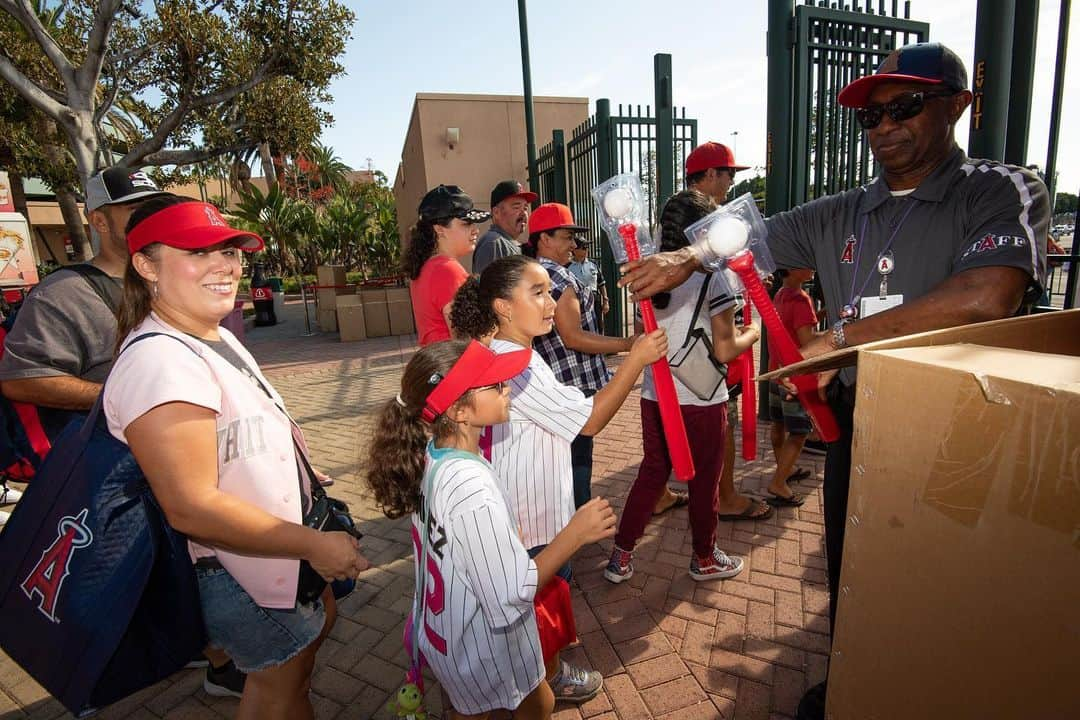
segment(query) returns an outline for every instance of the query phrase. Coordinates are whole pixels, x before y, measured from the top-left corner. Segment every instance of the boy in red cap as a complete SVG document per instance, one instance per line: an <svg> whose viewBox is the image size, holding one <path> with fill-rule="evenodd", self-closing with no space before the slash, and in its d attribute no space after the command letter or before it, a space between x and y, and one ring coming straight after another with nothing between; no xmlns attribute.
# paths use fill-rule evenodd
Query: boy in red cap
<svg viewBox="0 0 1080 720"><path fill-rule="evenodd" d="M597 320L595 297L567 267L572 260L576 234L588 232L589 228L576 224L569 207L558 203L547 203L536 208L529 220L529 238L527 250L533 252L551 279L551 294L556 303L554 328L549 334L535 339L534 346L561 382L578 387L588 397L593 395L607 383L609 375L604 359L604 354L628 352L633 343L633 337L625 338L604 336ZM571 445L575 507L580 507L591 498L593 437L579 435Z"/></svg>

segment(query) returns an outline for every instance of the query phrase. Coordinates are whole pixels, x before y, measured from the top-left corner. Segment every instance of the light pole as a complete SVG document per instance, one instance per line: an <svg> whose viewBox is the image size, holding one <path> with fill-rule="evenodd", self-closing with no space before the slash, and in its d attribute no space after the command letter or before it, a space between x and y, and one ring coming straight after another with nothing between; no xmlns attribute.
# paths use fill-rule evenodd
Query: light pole
<svg viewBox="0 0 1080 720"><path fill-rule="evenodd" d="M733 156L737 157L737 141L738 131L733 131L731 134L733 143L732 148L732 152Z"/></svg>

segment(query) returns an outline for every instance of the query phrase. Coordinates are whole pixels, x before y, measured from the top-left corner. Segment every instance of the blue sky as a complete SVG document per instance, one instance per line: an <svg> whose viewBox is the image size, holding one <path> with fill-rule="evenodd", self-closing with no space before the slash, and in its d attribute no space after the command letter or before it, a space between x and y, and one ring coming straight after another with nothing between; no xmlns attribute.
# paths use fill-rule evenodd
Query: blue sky
<svg viewBox="0 0 1080 720"><path fill-rule="evenodd" d="M612 103L653 104L652 57L659 51L673 55L674 101L699 121L699 140L712 139L736 146L737 160L746 165L763 166L765 157L766 54L767 0L671 0L665 4L640 0L596 1L532 0L528 4L529 40L534 94L611 98ZM366 168L368 160L394 180L415 93L421 92L521 94L522 82L516 0L467 0L463 2L433 2L429 0L366 1L346 0L358 16L344 60L346 74L333 85L335 126L325 129L322 140L353 168ZM1028 161L1045 166L1057 32L1059 1L1042 0L1040 10L1036 71ZM1060 190L1076 193L1080 188L1080 135L1069 129L1080 127L1080 9L1073 9L1058 160ZM911 0L913 19L930 22L930 36L955 50L970 68L973 55L976 0ZM967 115L957 127L960 145L967 147Z"/></svg>

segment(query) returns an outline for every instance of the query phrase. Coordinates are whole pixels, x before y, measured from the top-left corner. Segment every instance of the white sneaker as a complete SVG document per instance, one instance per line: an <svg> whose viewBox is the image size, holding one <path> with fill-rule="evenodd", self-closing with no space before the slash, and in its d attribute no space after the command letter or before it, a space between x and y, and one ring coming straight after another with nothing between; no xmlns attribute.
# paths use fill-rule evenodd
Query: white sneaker
<svg viewBox="0 0 1080 720"><path fill-rule="evenodd" d="M21 498L23 493L19 490L11 487L4 486L0 488L0 505L9 505L14 504Z"/></svg>

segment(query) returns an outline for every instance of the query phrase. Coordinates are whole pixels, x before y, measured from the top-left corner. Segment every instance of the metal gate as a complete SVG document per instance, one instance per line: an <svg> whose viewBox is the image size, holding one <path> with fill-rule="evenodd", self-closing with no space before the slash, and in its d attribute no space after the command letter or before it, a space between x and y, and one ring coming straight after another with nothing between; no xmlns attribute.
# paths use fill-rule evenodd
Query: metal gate
<svg viewBox="0 0 1080 720"><path fill-rule="evenodd" d="M618 106L616 114L612 114L610 100L602 98L596 102L596 113L572 131L570 140L565 142L563 130L554 130L552 141L538 151L538 177L529 184L540 196L540 202L562 202L570 207L577 223L590 228L590 257L598 260L606 283L611 308L605 320L605 333L624 336L633 331L628 292L616 289L618 270L603 232L591 195L591 189L604 180L618 173L637 173L648 198L650 227L655 225L658 209L683 182L683 160L697 144L697 120L685 118L685 109L671 112L671 145L658 141L658 124L664 120L655 116L650 106Z"/></svg>
<svg viewBox="0 0 1080 720"><path fill-rule="evenodd" d="M792 1L770 0L769 55L769 118L766 209L768 213L785 210L812 199L861 185L870 180L876 170L865 136L857 124L852 111L839 106L836 100L839 90L858 77L872 73L894 48L928 39L929 24L910 20L910 3L905 1L901 18L898 0L853 0L837 9L837 2L811 1L793 8Z"/></svg>

